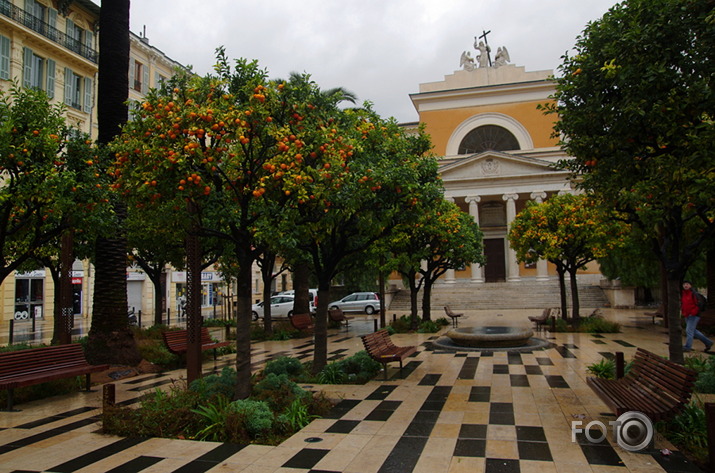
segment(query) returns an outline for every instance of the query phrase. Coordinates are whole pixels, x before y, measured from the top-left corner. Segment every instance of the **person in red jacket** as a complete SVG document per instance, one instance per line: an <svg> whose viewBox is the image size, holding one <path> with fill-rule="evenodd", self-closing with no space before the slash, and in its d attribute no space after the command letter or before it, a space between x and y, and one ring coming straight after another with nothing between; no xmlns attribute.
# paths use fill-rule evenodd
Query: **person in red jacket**
<svg viewBox="0 0 715 473"><path fill-rule="evenodd" d="M692 351L693 338L696 338L701 341L706 345L705 352L709 353L714 343L698 330L697 326L700 319L699 315L700 311L695 291L689 281L684 281L681 293L681 312L686 322L686 341L682 351L687 352Z"/></svg>

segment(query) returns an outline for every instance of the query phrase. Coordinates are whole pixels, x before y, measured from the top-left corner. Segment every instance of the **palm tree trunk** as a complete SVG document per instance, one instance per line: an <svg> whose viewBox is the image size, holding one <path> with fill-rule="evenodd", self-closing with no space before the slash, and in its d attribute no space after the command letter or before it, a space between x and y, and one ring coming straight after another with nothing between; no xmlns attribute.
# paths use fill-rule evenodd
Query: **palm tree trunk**
<svg viewBox="0 0 715 473"><path fill-rule="evenodd" d="M95 256L95 287L92 320L87 349L87 356L90 362L135 365L141 360L136 343L127 321L126 259L127 251L126 238L122 230L126 210L122 202L114 202L118 221L115 228L121 229L117 234L98 238ZM126 103L128 96L129 42L129 0L114 0L103 3L100 16L98 102L98 144L105 147L119 132L121 127L127 120L128 111Z"/></svg>

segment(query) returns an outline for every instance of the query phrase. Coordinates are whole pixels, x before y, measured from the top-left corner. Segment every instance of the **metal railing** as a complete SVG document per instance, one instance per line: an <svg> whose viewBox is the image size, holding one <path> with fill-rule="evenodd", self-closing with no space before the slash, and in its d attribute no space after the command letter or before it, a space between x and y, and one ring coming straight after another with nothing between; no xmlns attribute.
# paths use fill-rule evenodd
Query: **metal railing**
<svg viewBox="0 0 715 473"><path fill-rule="evenodd" d="M42 20L32 15L26 11L14 5L8 0L0 0L0 14L4 15L34 31L91 61L97 63L98 57L97 52L91 47L51 26Z"/></svg>

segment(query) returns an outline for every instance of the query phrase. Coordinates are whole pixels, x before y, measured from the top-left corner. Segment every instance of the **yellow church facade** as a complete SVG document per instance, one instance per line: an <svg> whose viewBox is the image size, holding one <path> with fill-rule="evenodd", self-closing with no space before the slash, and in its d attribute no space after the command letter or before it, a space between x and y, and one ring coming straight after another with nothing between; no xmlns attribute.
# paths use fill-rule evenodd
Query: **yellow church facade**
<svg viewBox="0 0 715 473"><path fill-rule="evenodd" d="M486 284L496 282L514 282L543 281L557 278L555 269L544 260L532 265L519 264L507 238L509 226L517 214L531 201L542 202L556 194L574 192L565 173L553 167L557 161L566 157L553 134L554 115L546 115L539 107L550 101L555 89L552 71L527 71L523 68L509 63L458 70L441 81L420 84L419 91L410 97L434 145L434 153L439 157L440 171L445 190L445 198L455 203L478 223L484 235L485 265L477 265L446 273L441 283ZM598 284L601 276L595 263L591 269L580 272L580 282Z"/></svg>

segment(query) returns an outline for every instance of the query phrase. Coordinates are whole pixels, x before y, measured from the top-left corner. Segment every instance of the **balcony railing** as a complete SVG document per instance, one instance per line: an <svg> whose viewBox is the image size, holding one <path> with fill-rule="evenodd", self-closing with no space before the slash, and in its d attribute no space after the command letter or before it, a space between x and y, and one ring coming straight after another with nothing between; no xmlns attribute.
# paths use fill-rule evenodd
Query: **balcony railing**
<svg viewBox="0 0 715 473"><path fill-rule="evenodd" d="M40 19L30 14L24 10L14 5L8 0L0 0L0 14L1 14L25 26L72 51L97 64L97 53L93 48L66 34L61 32Z"/></svg>

